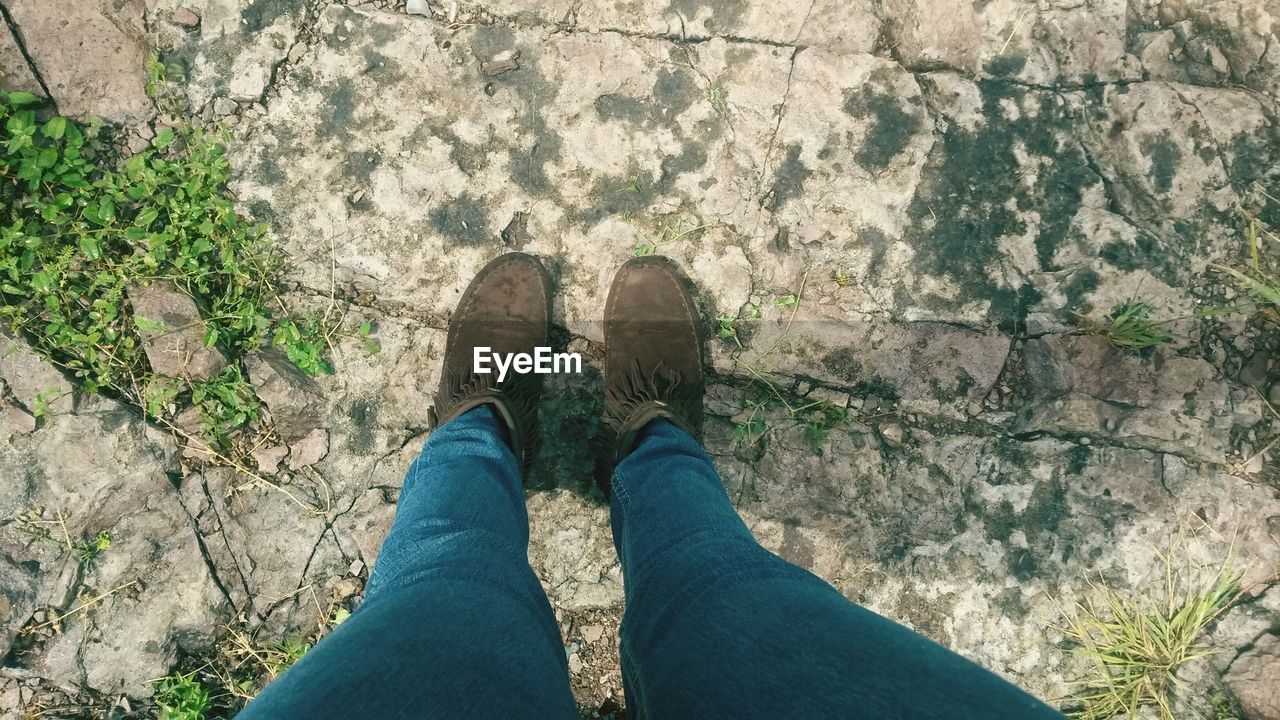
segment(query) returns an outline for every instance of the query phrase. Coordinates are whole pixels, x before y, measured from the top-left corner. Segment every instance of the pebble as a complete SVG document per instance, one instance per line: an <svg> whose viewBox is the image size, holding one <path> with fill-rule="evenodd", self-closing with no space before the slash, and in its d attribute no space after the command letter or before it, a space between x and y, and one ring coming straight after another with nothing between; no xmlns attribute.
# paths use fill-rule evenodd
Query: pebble
<svg viewBox="0 0 1280 720"><path fill-rule="evenodd" d="M181 7L171 13L170 21L174 24L187 29L194 29L200 26L201 21L201 17L197 12L190 8L186 7Z"/></svg>
<svg viewBox="0 0 1280 720"><path fill-rule="evenodd" d="M283 446L276 446L272 447L267 447L254 450L251 454L255 462L260 473L271 474L278 472L280 464L288 454L288 448Z"/></svg>
<svg viewBox="0 0 1280 720"><path fill-rule="evenodd" d="M229 98L225 97L220 97L215 100L213 104L215 115L219 117L224 117L233 114L237 109L237 104Z"/></svg>
<svg viewBox="0 0 1280 720"><path fill-rule="evenodd" d="M1091 445L1091 439L1088 437L1079 437L1078 444L1083 446L1087 446Z"/></svg>
<svg viewBox="0 0 1280 720"><path fill-rule="evenodd" d="M407 0L406 5L406 12L410 15L414 15L427 17L431 17L431 9L427 0Z"/></svg>
<svg viewBox="0 0 1280 720"><path fill-rule="evenodd" d="M880 434L888 445L895 448L900 446L903 438L904 432L901 426L895 423L890 423L879 426L879 430Z"/></svg>
<svg viewBox="0 0 1280 720"><path fill-rule="evenodd" d="M1270 354L1265 351L1258 351L1253 354L1244 364L1239 373L1239 379L1243 384L1259 388L1265 381L1270 365Z"/></svg>
<svg viewBox="0 0 1280 720"><path fill-rule="evenodd" d="M297 470L303 467L313 465L323 459L329 453L329 435L327 430L322 428L314 430L305 437L291 445L287 464L290 469Z"/></svg>
<svg viewBox="0 0 1280 720"><path fill-rule="evenodd" d="M605 629L600 625L587 625L582 627L581 634L585 642L593 644L599 641L603 635Z"/></svg>
<svg viewBox="0 0 1280 720"><path fill-rule="evenodd" d="M1260 453L1250 458L1249 458L1243 469L1243 474L1253 475L1259 473L1263 470L1265 458L1264 457L1265 453Z"/></svg>
<svg viewBox="0 0 1280 720"><path fill-rule="evenodd" d="M365 566L362 560L358 559L353 560L348 570L348 574L354 576L358 576L363 570Z"/></svg>
<svg viewBox="0 0 1280 720"><path fill-rule="evenodd" d="M1111 417L1107 417L1104 421L1104 429L1108 432L1115 432L1117 425L1115 418Z"/></svg>
<svg viewBox="0 0 1280 720"><path fill-rule="evenodd" d="M1267 397L1268 401L1273 405L1280 406L1280 382L1272 383L1268 390Z"/></svg>
<svg viewBox="0 0 1280 720"><path fill-rule="evenodd" d="M569 656L568 661L569 670L572 674L576 674L582 671L583 667L583 662L577 653L574 653Z"/></svg>

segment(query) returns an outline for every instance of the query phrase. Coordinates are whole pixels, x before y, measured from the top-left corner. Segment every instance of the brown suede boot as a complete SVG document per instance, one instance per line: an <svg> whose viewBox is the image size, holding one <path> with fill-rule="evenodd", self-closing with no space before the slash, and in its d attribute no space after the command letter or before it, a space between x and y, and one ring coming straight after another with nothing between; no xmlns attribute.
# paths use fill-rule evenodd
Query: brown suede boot
<svg viewBox="0 0 1280 720"><path fill-rule="evenodd" d="M450 320L439 389L428 417L432 429L480 405L489 404L506 425L512 449L520 465L522 474L526 474L538 447L538 408L542 386L542 376L534 373L519 374L511 370L501 383L492 362L488 363L489 373L480 373L473 367L476 347L488 347L492 353L510 354L523 353L533 354L535 348L548 346L552 296L549 276L541 263L533 256L514 252L500 256L481 269L466 290Z"/></svg>
<svg viewBox="0 0 1280 720"><path fill-rule="evenodd" d="M629 260L615 275L605 309L605 337L606 355L604 377L606 392L603 422L611 437L613 463L620 462L632 449L640 430L653 419L663 417L701 440L704 386L702 345L703 340L700 316L675 263L666 257L648 256Z"/></svg>

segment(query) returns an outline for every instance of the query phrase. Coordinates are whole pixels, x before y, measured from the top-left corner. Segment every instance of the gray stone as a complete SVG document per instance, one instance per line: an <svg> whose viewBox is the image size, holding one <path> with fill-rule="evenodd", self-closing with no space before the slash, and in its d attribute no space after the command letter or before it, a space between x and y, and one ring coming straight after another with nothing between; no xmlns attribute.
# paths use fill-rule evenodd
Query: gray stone
<svg viewBox="0 0 1280 720"><path fill-rule="evenodd" d="M226 367L226 359L216 347L207 347L204 341L207 327L194 300L167 282L156 282L146 286L131 285L126 292L133 309L133 317L152 371L164 377L183 378L195 381L208 379L216 375Z"/></svg>
<svg viewBox="0 0 1280 720"><path fill-rule="evenodd" d="M258 396L268 407L275 428L286 441L300 440L323 426L327 409L324 392L315 380L301 371L281 352L274 348L254 351L245 357L244 363Z"/></svg>
<svg viewBox="0 0 1280 720"><path fill-rule="evenodd" d="M45 405L53 413L70 413L73 403L73 388L62 373L30 348L25 342L0 334L0 376L8 385L10 394L30 412Z"/></svg>
<svg viewBox="0 0 1280 720"><path fill-rule="evenodd" d="M1100 336L1047 336L1028 341L1024 352L1025 384L1020 390L1017 430L1022 432L1091 433L1104 426L1110 417L1117 425L1111 437L1154 449L1213 462L1226 462L1234 425L1251 425L1262 411L1256 394L1236 395L1206 361L1158 350L1150 359L1122 351Z"/></svg>
<svg viewBox="0 0 1280 720"><path fill-rule="evenodd" d="M213 101L212 106L217 117L221 118L225 118L231 115L237 111L238 107L236 102L230 98L226 97L219 97Z"/></svg>
<svg viewBox="0 0 1280 720"><path fill-rule="evenodd" d="M289 455L289 448L284 446L273 446L258 449L252 452L252 456L254 460L258 471L267 474L273 474L278 472L280 463Z"/></svg>
<svg viewBox="0 0 1280 720"><path fill-rule="evenodd" d="M1266 351L1259 351L1251 355L1241 368L1239 375L1240 382L1251 387L1260 388L1266 381L1270 365L1270 353Z"/></svg>
<svg viewBox="0 0 1280 720"><path fill-rule="evenodd" d="M428 0L407 0L405 8L406 12L410 15L414 15L428 17L432 15L431 7Z"/></svg>
<svg viewBox="0 0 1280 720"><path fill-rule="evenodd" d="M187 29L193 30L199 27L201 19L200 15L194 10L188 7L182 7L173 11L170 15L170 22Z"/></svg>
<svg viewBox="0 0 1280 720"><path fill-rule="evenodd" d="M329 453L329 434L327 430L317 429L312 431L306 436L290 445L287 464L290 469L296 470L315 464L324 458Z"/></svg>
<svg viewBox="0 0 1280 720"><path fill-rule="evenodd" d="M1263 720L1280 717L1280 685L1276 681L1280 676L1280 636L1268 634L1258 639L1250 650L1235 659L1224 679L1239 701L1247 718L1259 718Z"/></svg>
<svg viewBox="0 0 1280 720"><path fill-rule="evenodd" d="M1280 407L1280 382L1276 382L1271 384L1267 392L1267 401L1274 406Z"/></svg>
<svg viewBox="0 0 1280 720"><path fill-rule="evenodd" d="M236 607L245 608L251 625L262 625L279 634L297 633L301 628L313 627L322 612L309 594L298 597L295 591L310 581L321 598L325 588L345 575L352 559L344 554L328 532L323 513L323 489L296 482L286 486L260 486L226 468L213 468L186 480L197 485L197 491L183 501L200 534L218 541L207 545L209 559Z"/></svg>
<svg viewBox="0 0 1280 720"><path fill-rule="evenodd" d="M896 423L888 423L878 427L881 436L889 447L897 448L901 446L903 440L904 434L903 428Z"/></svg>
<svg viewBox="0 0 1280 720"><path fill-rule="evenodd" d="M581 627L581 635L585 643L593 644L601 640L603 636L604 630L603 626L593 624Z"/></svg>
<svg viewBox="0 0 1280 720"><path fill-rule="evenodd" d="M62 113L75 117L94 116L126 124L142 123L154 115L154 108L144 90L145 64L148 53L142 16L143 4L140 0L117 1L95 0L66 4L53 13L43 0L10 0L5 6L21 31L25 44Z"/></svg>
<svg viewBox="0 0 1280 720"><path fill-rule="evenodd" d="M0 516L10 518L43 510L43 518L53 523L60 515L70 538L89 538L106 529L113 543L82 575L66 558L61 525L49 525L53 541L33 540L11 522L0 528L0 607L0 652L6 653L19 628L46 605L65 612L75 600L110 593L87 614L78 612L63 621L60 633L41 631L41 641L23 661L35 675L55 684L144 697L150 694L150 680L168 672L178 652L204 652L225 609L206 568L169 476L176 470L176 447L171 437L151 431L135 412L101 397L79 413L55 415L21 444L0 443L0 476L16 480L0 484Z"/></svg>
<svg viewBox="0 0 1280 720"><path fill-rule="evenodd" d="M36 419L32 414L19 407L5 403L0 399L0 403L3 407L4 419L7 431L13 434L21 435L30 434L36 430Z"/></svg>
<svg viewBox="0 0 1280 720"><path fill-rule="evenodd" d="M29 66L10 30L7 26L0 28L0 91L15 91L28 92L38 96L43 96L43 90L31 71Z"/></svg>
<svg viewBox="0 0 1280 720"><path fill-rule="evenodd" d="M166 40L175 46L175 51L188 57L185 88L191 107L202 107L215 97L228 96L246 100L258 100L266 90L266 86L274 71L283 74L287 70L280 67L292 48L303 45L299 42L308 5L301 3L262 3L255 0L221 0L215 3L192 3L188 0L147 0L152 16L164 17L188 5L200 13L199 32L184 30L172 33Z"/></svg>

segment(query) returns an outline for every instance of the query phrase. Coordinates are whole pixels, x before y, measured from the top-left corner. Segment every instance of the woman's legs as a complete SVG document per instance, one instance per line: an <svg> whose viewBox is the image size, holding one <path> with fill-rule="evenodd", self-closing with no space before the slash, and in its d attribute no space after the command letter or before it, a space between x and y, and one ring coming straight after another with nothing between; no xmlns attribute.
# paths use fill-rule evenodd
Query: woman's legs
<svg viewBox="0 0 1280 720"><path fill-rule="evenodd" d="M616 469L612 483L612 524L626 582L626 611L621 632L623 674L633 718L788 718L811 717L979 720L1058 718L1062 716L1002 679L929 640L855 604L820 579L761 548L732 507L710 460L694 438L663 419L647 425L637 445Z"/></svg>
<svg viewBox="0 0 1280 720"><path fill-rule="evenodd" d="M528 522L517 464L505 438L505 430L488 406L479 406L434 431L406 477L392 527L378 557L362 606L247 707L241 718L353 718L576 717L562 639L545 595L527 560Z"/></svg>

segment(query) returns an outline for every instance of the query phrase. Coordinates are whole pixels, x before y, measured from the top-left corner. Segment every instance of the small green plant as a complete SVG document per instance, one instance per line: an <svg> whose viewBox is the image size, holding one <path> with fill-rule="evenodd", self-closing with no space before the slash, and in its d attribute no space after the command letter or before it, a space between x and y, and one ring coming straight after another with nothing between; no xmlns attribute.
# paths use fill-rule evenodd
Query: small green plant
<svg viewBox="0 0 1280 720"><path fill-rule="evenodd" d="M147 78L144 88L145 93L164 112L174 115L179 114L182 109L183 103L181 92L177 92L171 80L184 78L184 69L182 65L172 63L168 64L162 62L158 55L153 53L148 57L146 66Z"/></svg>
<svg viewBox="0 0 1280 720"><path fill-rule="evenodd" d="M827 400L817 400L794 409L793 415L804 420L807 435L812 449L815 453L819 453L821 444L830 431L846 423L850 418L848 410Z"/></svg>
<svg viewBox="0 0 1280 720"><path fill-rule="evenodd" d="M1241 720L1244 716L1237 702L1229 694L1222 690L1215 690L1209 697L1210 720Z"/></svg>
<svg viewBox="0 0 1280 720"><path fill-rule="evenodd" d="M82 564L88 565L110 548L111 544L110 534L106 530L102 530L92 538L77 545L74 549L76 555Z"/></svg>
<svg viewBox="0 0 1280 720"><path fill-rule="evenodd" d="M837 267L831 274L831 279L835 282L838 287L846 287L853 280L846 272L843 267Z"/></svg>
<svg viewBox="0 0 1280 720"><path fill-rule="evenodd" d="M260 416L260 402L238 366L230 365L218 375L207 380L190 384L191 403L199 410L203 437L212 440L220 447L226 446L232 434L249 424L258 420Z"/></svg>
<svg viewBox="0 0 1280 720"><path fill-rule="evenodd" d="M746 419L735 423L734 436L735 442L740 445L750 444L764 434L768 427L762 416L764 411L770 406L770 399L767 395L756 399L749 399L746 404L751 409Z"/></svg>
<svg viewBox="0 0 1280 720"><path fill-rule="evenodd" d="M717 330L717 336L723 340L731 340L741 348L742 344L738 336L738 326L739 320L737 317L725 316L717 318L718 327Z"/></svg>
<svg viewBox="0 0 1280 720"><path fill-rule="evenodd" d="M53 413L51 405L66 394L58 388L45 388L37 393L32 410L33 416L37 418L51 416Z"/></svg>
<svg viewBox="0 0 1280 720"><path fill-rule="evenodd" d="M709 103L716 112L724 116L728 111L728 105L726 96L723 88L719 85L712 85L707 92L707 99Z"/></svg>
<svg viewBox="0 0 1280 720"><path fill-rule="evenodd" d="M176 673L155 681L155 702L160 711L160 719L165 720L204 720L211 707L210 694L195 677L195 672L184 674Z"/></svg>
<svg viewBox="0 0 1280 720"><path fill-rule="evenodd" d="M371 355L381 351L381 343L376 339L371 337L373 330L371 323L365 320L357 329L356 337L361 338L365 351Z"/></svg>
<svg viewBox="0 0 1280 720"><path fill-rule="evenodd" d="M292 362L309 375L331 374L334 369L325 357L328 343L325 329L318 320L310 319L301 322L294 319L285 319L273 335L273 342L276 346L281 347Z"/></svg>
<svg viewBox="0 0 1280 720"><path fill-rule="evenodd" d="M268 652L263 655L263 663L273 677L277 677L299 660L313 647L311 643L298 640L280 642L270 647Z"/></svg>
<svg viewBox="0 0 1280 720"><path fill-rule="evenodd" d="M1261 225L1257 218L1249 218L1246 227L1246 236L1250 258L1249 266L1246 271L1220 265L1212 266L1217 270L1231 276L1240 288L1244 291L1256 302L1268 307L1273 311L1280 310L1280 278L1264 269L1261 262L1260 235L1265 234L1276 240L1280 239Z"/></svg>
<svg viewBox="0 0 1280 720"><path fill-rule="evenodd" d="M640 257L655 254L662 247L679 241L706 230L708 226L697 222L691 227L686 228L684 218L677 218L673 222L669 222L663 226L657 239L649 239L645 242L637 244L634 249L635 256Z"/></svg>
<svg viewBox="0 0 1280 720"><path fill-rule="evenodd" d="M16 518L18 528L20 532L36 540L45 540L53 542L70 550L74 547L67 529L66 522L68 515L65 510L59 509L54 511L51 518L45 518L46 512L45 507L34 507L26 512L18 514Z"/></svg>
<svg viewBox="0 0 1280 720"><path fill-rule="evenodd" d="M1077 646L1075 651L1090 662L1089 676L1077 683L1081 689L1074 700L1079 706L1070 716L1087 720L1103 720L1124 714L1135 718L1139 707L1154 706L1163 720L1174 720L1170 693L1177 683L1177 673L1184 664L1214 652L1198 644L1204 629L1242 596L1242 574L1229 556L1211 575L1180 570L1174 563L1172 551L1158 555L1164 568L1161 597L1126 596L1110 589L1094 587L1101 600L1091 599L1077 605L1061 631Z"/></svg>
<svg viewBox="0 0 1280 720"><path fill-rule="evenodd" d="M1090 335L1100 335L1106 337L1111 344L1119 348L1133 352L1138 352L1146 349L1170 344L1176 341L1176 336L1161 327L1171 321L1156 322L1151 319L1152 308L1148 303L1140 301L1131 301L1117 308L1101 323L1086 323L1083 332Z"/></svg>
<svg viewBox="0 0 1280 720"><path fill-rule="evenodd" d="M333 371L325 355L328 337L317 321L290 316L273 317L272 308L282 307L275 284L281 265L264 228L239 216L225 188L230 177L229 163L216 140L197 129L162 129L148 149L121 159L107 129L39 112L40 101L28 93L0 93L0 318L6 332L26 338L38 352L67 372L84 391L103 393L132 404L169 428L188 404L198 409L206 442L225 450L232 436L259 421L258 400L239 363L245 354L270 340L281 347L300 368L312 374ZM129 288L164 281L195 300L206 326L204 345L217 348L230 362L223 374L197 383L161 378L151 371L139 331L164 332L162 322L133 314ZM171 69L154 60L148 65L151 85L163 83ZM38 396L34 414L45 416L59 391Z"/></svg>

